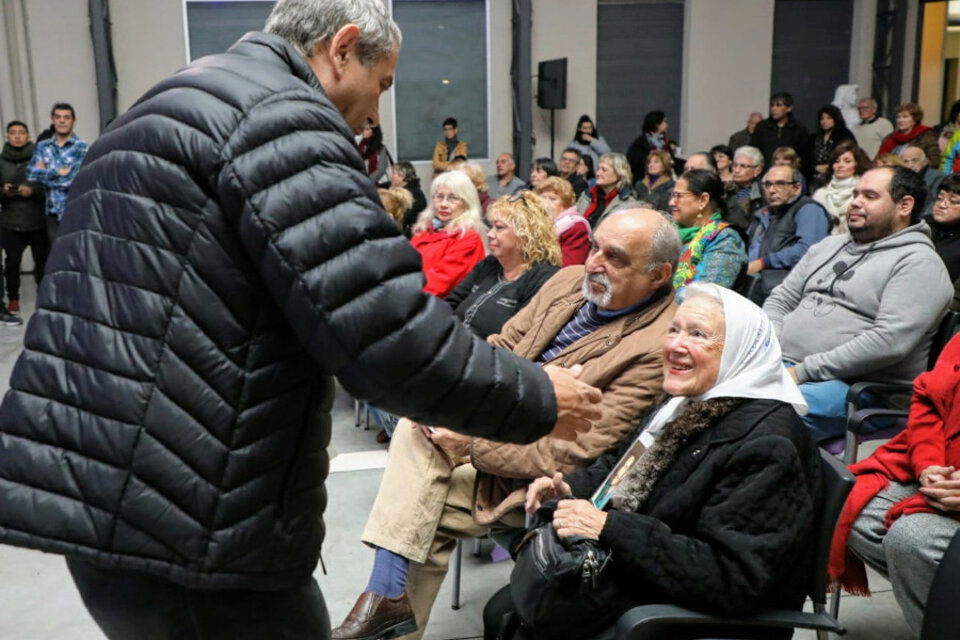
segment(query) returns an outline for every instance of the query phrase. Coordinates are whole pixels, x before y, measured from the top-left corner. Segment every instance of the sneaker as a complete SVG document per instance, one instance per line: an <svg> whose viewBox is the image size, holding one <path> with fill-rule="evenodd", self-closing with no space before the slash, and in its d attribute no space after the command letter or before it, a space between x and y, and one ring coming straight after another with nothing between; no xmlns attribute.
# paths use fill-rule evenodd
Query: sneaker
<svg viewBox="0 0 960 640"><path fill-rule="evenodd" d="M7 307L9 312L13 314L18 314L20 311L20 307L18 299L10 299Z"/></svg>
<svg viewBox="0 0 960 640"><path fill-rule="evenodd" d="M11 314L5 307L0 310L0 325L7 326L19 326L23 324L23 320L18 316Z"/></svg>

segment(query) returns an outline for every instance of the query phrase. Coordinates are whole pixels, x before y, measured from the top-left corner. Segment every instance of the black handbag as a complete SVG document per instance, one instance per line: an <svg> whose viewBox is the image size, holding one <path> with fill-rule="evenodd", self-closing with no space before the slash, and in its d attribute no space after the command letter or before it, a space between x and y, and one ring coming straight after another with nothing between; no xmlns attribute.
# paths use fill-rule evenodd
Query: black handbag
<svg viewBox="0 0 960 640"><path fill-rule="evenodd" d="M570 640L591 637L613 624L625 607L626 599L621 595L610 570L612 552L602 548L597 541L586 538L559 538L552 524L552 517L558 501L548 501L535 513L526 533L515 547L516 562L511 574L510 586L514 607L527 632L535 638L550 639L562 638Z"/></svg>

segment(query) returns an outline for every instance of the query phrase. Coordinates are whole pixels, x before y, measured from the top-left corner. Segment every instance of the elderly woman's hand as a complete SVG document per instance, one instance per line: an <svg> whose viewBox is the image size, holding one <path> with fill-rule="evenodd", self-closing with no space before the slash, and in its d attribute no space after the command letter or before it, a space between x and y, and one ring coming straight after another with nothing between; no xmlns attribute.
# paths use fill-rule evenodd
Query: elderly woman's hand
<svg viewBox="0 0 960 640"><path fill-rule="evenodd" d="M542 477L535 480L528 486L526 497L525 506L526 512L532 514L540 507L543 501L571 495L572 491L569 485L563 481L562 473L556 472L553 477Z"/></svg>
<svg viewBox="0 0 960 640"><path fill-rule="evenodd" d="M605 524L608 513L596 508L590 501L579 499L577 500L563 500L559 502L553 516L553 525L559 537L563 538L577 536L597 540Z"/></svg>

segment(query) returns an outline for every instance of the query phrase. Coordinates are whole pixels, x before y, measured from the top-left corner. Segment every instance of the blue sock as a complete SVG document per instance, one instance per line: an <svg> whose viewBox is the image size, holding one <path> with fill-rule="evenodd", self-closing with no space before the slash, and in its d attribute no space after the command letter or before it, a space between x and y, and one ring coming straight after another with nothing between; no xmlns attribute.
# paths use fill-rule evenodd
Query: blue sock
<svg viewBox="0 0 960 640"><path fill-rule="evenodd" d="M402 556L382 548L376 548L375 561L368 584L365 590L390 598L395 598L402 594L406 585L409 560Z"/></svg>

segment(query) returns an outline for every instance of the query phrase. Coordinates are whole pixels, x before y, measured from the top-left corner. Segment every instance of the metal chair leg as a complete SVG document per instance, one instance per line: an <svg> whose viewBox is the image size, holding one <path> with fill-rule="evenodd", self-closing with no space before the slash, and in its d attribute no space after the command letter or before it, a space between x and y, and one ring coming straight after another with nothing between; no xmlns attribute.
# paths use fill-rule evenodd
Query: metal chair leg
<svg viewBox="0 0 960 640"><path fill-rule="evenodd" d="M482 548L481 544L482 542L482 538L478 537L474 538L473 545L473 555L476 557L480 557L482 554Z"/></svg>
<svg viewBox="0 0 960 640"><path fill-rule="evenodd" d="M365 412L365 416L364 420L365 424L364 430L370 430L370 408L369 403L364 403Z"/></svg>
<svg viewBox="0 0 960 640"><path fill-rule="evenodd" d="M355 399L354 402L355 427L359 428L361 420L360 421L361 411L361 404L359 400Z"/></svg>
<svg viewBox="0 0 960 640"><path fill-rule="evenodd" d="M834 619L838 619L839 608L840 604L840 589L839 584L831 595L829 606L830 606L830 614Z"/></svg>
<svg viewBox="0 0 960 640"><path fill-rule="evenodd" d="M451 607L454 611L460 609L460 585L461 575L462 553L462 542L458 539L453 555L453 568L452 578L453 582Z"/></svg>

